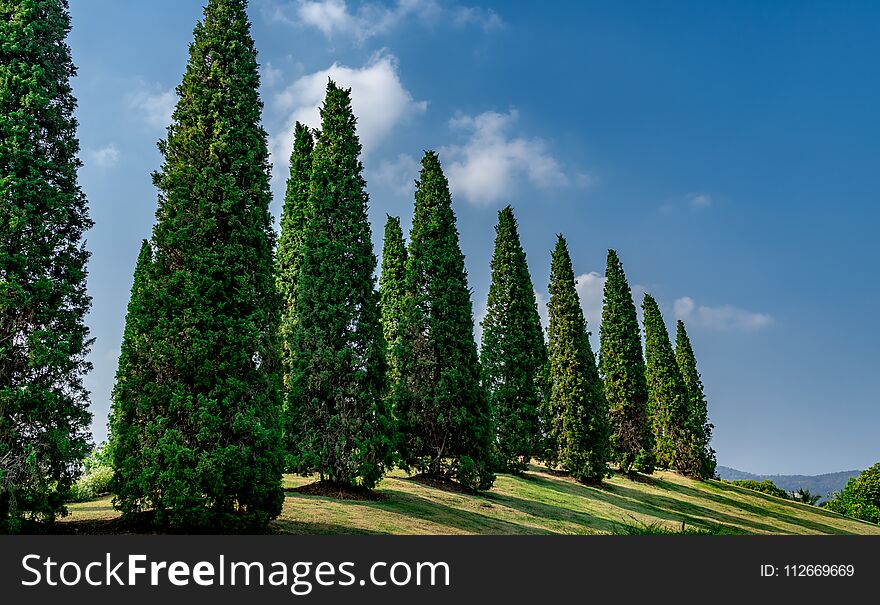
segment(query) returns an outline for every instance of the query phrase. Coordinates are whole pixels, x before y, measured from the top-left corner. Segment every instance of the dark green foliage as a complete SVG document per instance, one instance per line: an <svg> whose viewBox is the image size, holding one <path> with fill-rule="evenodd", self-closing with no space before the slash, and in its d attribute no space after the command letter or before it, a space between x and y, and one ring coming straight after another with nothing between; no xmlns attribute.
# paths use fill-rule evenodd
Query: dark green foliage
<svg viewBox="0 0 880 605"><path fill-rule="evenodd" d="M821 494L814 493L805 488L800 488L791 494L791 498L807 505L814 506L818 502L821 497Z"/></svg>
<svg viewBox="0 0 880 605"><path fill-rule="evenodd" d="M111 396L112 402L109 419L109 455L111 464L116 470L110 487L120 503L140 497L145 488L139 485L141 478L141 469L138 465L142 451L142 435L151 410L150 395L156 381L156 368L150 363L152 346L149 339L155 327L152 293L149 277L153 260L153 251L149 241L143 240L137 259L116 374L116 380Z"/></svg>
<svg viewBox="0 0 880 605"><path fill-rule="evenodd" d="M486 314L481 324L483 328L481 354L482 382L487 391L495 418L497 461L500 469L515 472L523 471L532 457L543 455L540 415L549 390L547 381L548 357L532 282L518 232L517 222L511 207L507 206L499 212Z"/></svg>
<svg viewBox="0 0 880 605"><path fill-rule="evenodd" d="M732 481L725 481L725 483L749 489L777 497L787 499L791 499L789 493L776 486L771 480L764 480L759 482L754 480L734 480Z"/></svg>
<svg viewBox="0 0 880 605"><path fill-rule="evenodd" d="M71 26L67 0L22 0L0 2L0 532L18 531L25 520L52 521L65 511L63 501L79 471L79 462L88 452L90 414L87 393L81 378L92 368L86 359L92 341L84 320L92 302L86 291L86 265L89 255L84 246L82 234L92 226L85 197L77 184L79 142L76 137L75 105L69 80L76 74L66 38Z"/></svg>
<svg viewBox="0 0 880 605"><path fill-rule="evenodd" d="M565 239L560 235L552 255L548 305L549 317L549 331L550 371L552 384L551 403L554 418L553 435L559 447L559 459L561 466L577 480L587 482L600 482L608 473L608 464L611 454L610 444L611 430L607 414L607 404L589 340L589 335L577 292L573 268Z"/></svg>
<svg viewBox="0 0 880 605"><path fill-rule="evenodd" d="M480 372L474 335L471 297L447 180L443 174L437 154L429 151L424 155L415 194L415 207L407 265L407 293L399 343L394 347L395 362L402 373L394 395L396 413L404 440L401 444L401 458L404 466L448 478L454 477L468 487L489 489L494 481L492 471L492 418L487 396L480 383Z"/></svg>
<svg viewBox="0 0 880 605"><path fill-rule="evenodd" d="M717 464L714 450L710 445L713 427L708 418L708 406L693 350L683 322L679 320L677 326L675 357L686 387L688 398L688 410L687 430L691 445L690 450L692 458L689 464L691 475L704 479L714 478Z"/></svg>
<svg viewBox="0 0 880 605"><path fill-rule="evenodd" d="M331 482L374 486L391 462L394 435L392 419L385 400L387 385L384 341L374 275L376 264L368 219L368 200L360 157L361 146L356 134L356 119L352 112L350 90L340 89L331 80L321 112L322 128L312 155L311 189L308 202L311 215L307 225L296 302L296 322L292 349L295 353L287 410L298 418L299 432L292 452L298 473L316 472Z"/></svg>
<svg viewBox="0 0 880 605"><path fill-rule="evenodd" d="M837 493L824 505L829 509L845 515L873 523L880 524L880 463L877 463L858 476L850 479L842 491Z"/></svg>
<svg viewBox="0 0 880 605"><path fill-rule="evenodd" d="M165 161L153 178L160 195L152 241L153 259L148 264L142 256L127 320L127 337L134 336L131 359L121 359L114 399L113 451L117 490L116 505L127 518L150 509L157 523L180 529L202 528L242 531L261 529L280 512L283 501L281 474L279 299L275 288L267 136L262 128L258 67L244 0L209 0L202 21L196 26L178 102L166 140L158 144Z"/></svg>
<svg viewBox="0 0 880 605"><path fill-rule="evenodd" d="M602 376L613 430L612 444L616 459L622 471L629 472L634 468L643 472L652 472L654 467L653 450L653 437L648 410L648 394L638 321L632 295L621 264L615 251L610 249L608 253L600 341L599 369Z"/></svg>
<svg viewBox="0 0 880 605"><path fill-rule="evenodd" d="M642 307L645 330L645 352L646 378L649 396L648 405L654 437L654 449L656 464L664 468L675 468L689 475L699 475L698 459L690 453L691 444L687 424L689 415L687 390L681 375L662 315L656 301L650 295L645 294Z"/></svg>
<svg viewBox="0 0 880 605"><path fill-rule="evenodd" d="M298 122L295 124L294 145L290 160L290 168L280 226L280 233L276 255L276 285L281 298L281 329L282 359L285 392L289 385L291 366L291 343L296 322L296 297L307 221L309 216L308 201L312 164L312 154L314 143L312 132L304 125Z"/></svg>
<svg viewBox="0 0 880 605"><path fill-rule="evenodd" d="M380 305L384 337L389 351L394 347L399 335L399 327L403 312L406 288L406 275L407 252L399 217L388 216L385 227L382 264L380 280ZM399 374L394 365L394 355L388 355L389 369L389 377L392 383L397 381Z"/></svg>

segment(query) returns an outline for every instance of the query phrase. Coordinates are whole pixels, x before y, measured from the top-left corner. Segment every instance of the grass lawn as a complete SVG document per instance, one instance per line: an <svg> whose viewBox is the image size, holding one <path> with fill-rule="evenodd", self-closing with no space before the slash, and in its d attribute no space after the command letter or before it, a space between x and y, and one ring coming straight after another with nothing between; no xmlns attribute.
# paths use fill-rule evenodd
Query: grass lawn
<svg viewBox="0 0 880 605"><path fill-rule="evenodd" d="M386 498L369 501L342 500L287 491L283 512L271 525L272 532L296 534L582 534L637 533L641 527L657 531L694 531L714 533L799 534L880 534L880 527L813 507L714 481L695 482L668 471L635 480L614 475L600 487L586 486L534 464L524 476L499 475L491 492L474 494L428 486L408 479L406 474L397 470L382 481L376 490ZM68 506L71 514L59 522L59 531L66 533L102 533L119 531L110 496ZM316 479L285 475L284 488L300 487Z"/></svg>

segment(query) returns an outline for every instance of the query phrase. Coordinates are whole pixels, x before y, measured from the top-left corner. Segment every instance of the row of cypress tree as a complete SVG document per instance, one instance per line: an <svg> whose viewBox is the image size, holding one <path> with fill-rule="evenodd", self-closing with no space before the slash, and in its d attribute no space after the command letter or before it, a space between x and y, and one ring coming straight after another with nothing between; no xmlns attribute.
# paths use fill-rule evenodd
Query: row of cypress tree
<svg viewBox="0 0 880 605"><path fill-rule="evenodd" d="M609 254L599 365L592 352L565 240L559 237L551 264L549 344L545 344L532 284L511 208L500 212L480 355L473 334L473 311L449 188L436 153L427 152L422 161L408 246L397 218L388 220L379 290L367 212L368 202L350 93L329 82L318 132L297 124L277 250L271 216L267 135L261 125L258 66L244 0L209 0L196 29L171 126L159 147L165 161L152 177L160 195L152 237L142 244L134 275L110 416L115 503L128 519L146 513L163 526L244 531L260 528L281 511L281 472L317 473L330 482L373 486L392 465L488 490L498 470L521 472L532 457L559 465L583 482L601 480L613 459L625 470L650 471L655 463L707 477L714 468L704 399L691 347L681 324L674 354L654 300L645 300L647 365L642 361L640 336L632 298L616 254ZM0 160L3 206L0 299L0 522L13 530L23 517L54 519L87 447L88 397L82 383L90 340L83 320L88 308L82 235L91 224L76 178L78 148L69 79L75 72L64 40L70 27L66 0L22 0L7 5L1 23L3 40Z"/></svg>
<svg viewBox="0 0 880 605"><path fill-rule="evenodd" d="M548 344L544 341L531 278L510 206L499 213L487 312L484 319L481 358L484 386L488 391L495 417L497 467L512 472L521 472L531 458L538 458L553 466L560 466L579 481L596 482L608 475L610 462L616 462L623 472L653 472L655 467L676 469L695 478L713 478L715 471L715 455L710 446L712 426L708 421L707 405L693 351L683 322L678 321L676 346L673 350L659 307L651 295L645 295L643 306L645 334L644 356L635 305L616 251L608 251L598 366L590 344L587 325L576 289L576 281L566 241L560 234L551 256Z"/></svg>

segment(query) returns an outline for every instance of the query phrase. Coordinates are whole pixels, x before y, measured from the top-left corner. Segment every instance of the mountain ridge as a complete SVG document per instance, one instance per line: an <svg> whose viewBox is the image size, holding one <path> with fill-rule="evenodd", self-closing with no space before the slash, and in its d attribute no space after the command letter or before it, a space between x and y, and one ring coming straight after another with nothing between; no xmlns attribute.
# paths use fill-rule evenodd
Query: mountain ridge
<svg viewBox="0 0 880 605"><path fill-rule="evenodd" d="M785 491L795 491L802 488L821 495L820 502L828 499L834 492L842 490L849 479L861 474L862 470L855 470L841 471L816 475L809 475L757 474L719 465L716 470L719 477L724 480L753 480L758 481L769 480Z"/></svg>

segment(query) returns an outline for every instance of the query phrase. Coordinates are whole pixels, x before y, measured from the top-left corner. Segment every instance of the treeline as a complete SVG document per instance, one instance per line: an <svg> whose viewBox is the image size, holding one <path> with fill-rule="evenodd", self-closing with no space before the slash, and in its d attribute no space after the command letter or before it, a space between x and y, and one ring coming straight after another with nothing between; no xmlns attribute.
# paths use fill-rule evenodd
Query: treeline
<svg viewBox="0 0 880 605"><path fill-rule="evenodd" d="M632 295L616 252L608 253L598 361L592 349L566 241L560 234L552 252L546 341L516 219L510 206L499 212L481 348L477 348L470 288L447 180L436 153L425 152L416 184L411 230L405 239L399 217L387 219L379 284L368 216L368 197L350 92L329 81L317 131L297 123L277 246L271 219L267 136L261 125L258 66L244 0L210 0L196 29L171 126L159 147L164 163L152 177L160 196L152 236L142 244L135 271L112 399L109 449L116 506L126 518L149 516L161 526L247 531L261 528L282 509L281 473L317 474L325 482L371 488L394 466L477 489L490 489L497 472L523 473L530 460L541 460L584 482L600 482L615 464L624 474L670 468L696 478L714 477L715 461L705 395L684 323L678 322L674 348L656 301L647 295L643 302L645 349ZM67 372L46 377L49 391L37 391L39 367L13 374L3 365L0 457L20 452L36 427L62 427L41 432L66 446L34 450L46 459L27 484L3 470L0 519L55 518L83 453L88 415L80 377L86 370L87 334L81 320L88 307L80 232L88 225L83 197L75 187L76 156L68 153L65 225L45 227L68 241L72 302L52 298L70 346L56 348ZM19 344L46 335L36 323L12 322L13 312L27 318L7 284L20 285L61 261L25 252L27 263L43 263L16 281L4 280L1 346L32 364L39 344ZM0 20L6 31L31 25L51 9L57 27L43 44L62 49L69 19L64 0L45 0L14 9L16 19ZM56 93L72 108L67 79L73 72L68 53L32 59L60 61L55 83L43 82L43 94ZM53 135L66 153L76 149L70 112ZM4 198L28 206L21 188L4 180ZM4 177L13 172L10 145L0 144ZM12 401L34 416L8 413ZM33 494L57 494L36 506ZM47 406L64 392L67 406ZM12 250L7 220L5 250ZM26 217L39 226L44 216Z"/></svg>

